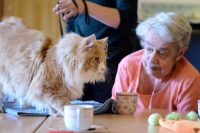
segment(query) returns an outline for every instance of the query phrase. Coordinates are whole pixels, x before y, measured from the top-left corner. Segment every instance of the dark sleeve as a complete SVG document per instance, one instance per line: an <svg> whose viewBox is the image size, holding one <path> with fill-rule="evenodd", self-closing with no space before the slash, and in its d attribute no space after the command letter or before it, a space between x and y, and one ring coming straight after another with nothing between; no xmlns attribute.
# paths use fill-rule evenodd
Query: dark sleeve
<svg viewBox="0 0 200 133"><path fill-rule="evenodd" d="M69 18L69 19L66 24L66 32L74 32L74 23L75 19L76 18L73 17Z"/></svg>
<svg viewBox="0 0 200 133"><path fill-rule="evenodd" d="M137 24L137 17L138 19L137 15L138 1L136 0L117 0L117 3L116 3L118 11L119 11L120 17L120 24L118 28L118 29L125 30L129 30L135 28L135 27Z"/></svg>

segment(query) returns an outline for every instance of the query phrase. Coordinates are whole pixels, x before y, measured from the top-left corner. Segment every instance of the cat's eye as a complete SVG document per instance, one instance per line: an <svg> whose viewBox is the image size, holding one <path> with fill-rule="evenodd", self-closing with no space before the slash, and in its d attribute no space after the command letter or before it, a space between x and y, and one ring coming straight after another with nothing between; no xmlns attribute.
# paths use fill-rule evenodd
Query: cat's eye
<svg viewBox="0 0 200 133"><path fill-rule="evenodd" d="M99 57L95 57L95 61L99 63L100 60Z"/></svg>

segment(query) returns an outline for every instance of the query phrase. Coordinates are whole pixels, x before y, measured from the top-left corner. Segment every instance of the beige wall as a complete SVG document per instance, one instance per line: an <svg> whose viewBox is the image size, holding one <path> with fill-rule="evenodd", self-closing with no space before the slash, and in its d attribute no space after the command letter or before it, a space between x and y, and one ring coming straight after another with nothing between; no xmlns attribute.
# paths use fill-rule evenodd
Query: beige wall
<svg viewBox="0 0 200 133"><path fill-rule="evenodd" d="M3 16L3 0L0 0L0 19L1 21L1 17Z"/></svg>
<svg viewBox="0 0 200 133"><path fill-rule="evenodd" d="M57 2L57 0L4 0L4 11L3 16L16 16L22 18L25 24L31 28L37 29L42 31L44 32L51 38L55 41L60 37L59 28L58 17L52 12L52 8L54 7Z"/></svg>

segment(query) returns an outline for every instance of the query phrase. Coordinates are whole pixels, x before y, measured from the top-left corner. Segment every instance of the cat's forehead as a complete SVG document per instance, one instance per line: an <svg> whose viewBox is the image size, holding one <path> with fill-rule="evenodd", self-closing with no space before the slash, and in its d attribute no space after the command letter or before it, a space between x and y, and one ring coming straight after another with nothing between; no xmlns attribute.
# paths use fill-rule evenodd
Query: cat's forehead
<svg viewBox="0 0 200 133"><path fill-rule="evenodd" d="M86 60L92 58L98 57L102 59L105 58L106 58L107 52L105 49L99 48L95 48L95 47L87 51L86 56Z"/></svg>
<svg viewBox="0 0 200 133"><path fill-rule="evenodd" d="M96 40L93 45L94 48L96 48L96 50L101 50L104 49L102 50L107 49L107 42L99 40Z"/></svg>
<svg viewBox="0 0 200 133"><path fill-rule="evenodd" d="M96 40L94 43L96 44L94 45L105 47L105 44L107 47L107 44L108 46L107 41L100 40Z"/></svg>

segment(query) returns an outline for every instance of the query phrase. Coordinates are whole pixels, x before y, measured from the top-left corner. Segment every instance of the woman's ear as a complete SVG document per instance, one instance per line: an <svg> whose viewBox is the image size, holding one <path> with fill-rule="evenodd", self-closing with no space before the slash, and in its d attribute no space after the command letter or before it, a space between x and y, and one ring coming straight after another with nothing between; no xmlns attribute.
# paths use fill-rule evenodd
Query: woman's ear
<svg viewBox="0 0 200 133"><path fill-rule="evenodd" d="M187 50L187 49L188 48L184 47L180 49L178 53L178 55L176 59L176 61L179 61L184 55Z"/></svg>

